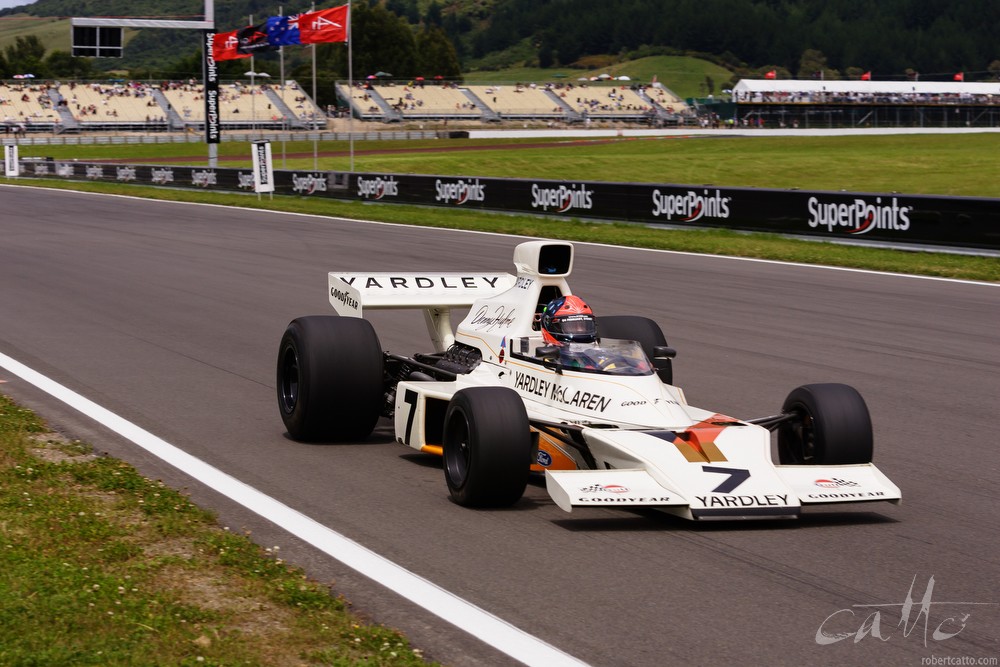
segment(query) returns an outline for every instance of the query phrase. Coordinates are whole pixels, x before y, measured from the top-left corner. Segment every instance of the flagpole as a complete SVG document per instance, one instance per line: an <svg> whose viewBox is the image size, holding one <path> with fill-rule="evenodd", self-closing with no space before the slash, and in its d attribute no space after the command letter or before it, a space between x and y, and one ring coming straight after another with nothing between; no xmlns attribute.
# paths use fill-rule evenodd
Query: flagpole
<svg viewBox="0 0 1000 667"><path fill-rule="evenodd" d="M286 91L286 83L284 67L284 45L279 47L279 53L280 85L281 97L284 107L287 107L285 91ZM282 113L285 120L282 124L282 170L286 169L286 138L288 130L288 119L282 108ZM279 6L279 16L283 16L283 6Z"/></svg>
<svg viewBox="0 0 1000 667"><path fill-rule="evenodd" d="M316 109L318 101L317 94L317 90L316 67L317 67L316 57L317 43L312 43L312 89L313 109L312 113L314 137L313 143L314 163L314 171L318 171L318 130L316 120ZM315 3L313 3L311 11L315 11Z"/></svg>
<svg viewBox="0 0 1000 667"><path fill-rule="evenodd" d="M214 36L215 31L214 0L204 0L204 20L211 22L211 30ZM218 164L218 143L208 143L208 164L209 168L216 168ZM207 74L203 72L203 90L206 100L205 105L208 106L209 102ZM208 113L206 112L205 116L206 132L207 136L209 134L208 127L209 122ZM203 49L208 48L203 44ZM217 125L221 128L221 122ZM213 59L214 57L214 48L213 50Z"/></svg>
<svg viewBox="0 0 1000 667"><path fill-rule="evenodd" d="M352 15L350 1L348 4L348 26L347 30L348 52L349 87L347 100L349 117L349 142L350 148L349 152L350 156L349 171L354 173L354 143L352 102L353 94L353 46L352 23Z"/></svg>
<svg viewBox="0 0 1000 667"><path fill-rule="evenodd" d="M253 141L254 128L256 128L255 111L255 101L253 88L255 75L251 74L250 79L251 109L251 117L250 121L251 125L248 141ZM250 72L255 73L256 72L255 63L255 58L251 50L250 59ZM253 26L253 16L251 13L248 17L248 25Z"/></svg>

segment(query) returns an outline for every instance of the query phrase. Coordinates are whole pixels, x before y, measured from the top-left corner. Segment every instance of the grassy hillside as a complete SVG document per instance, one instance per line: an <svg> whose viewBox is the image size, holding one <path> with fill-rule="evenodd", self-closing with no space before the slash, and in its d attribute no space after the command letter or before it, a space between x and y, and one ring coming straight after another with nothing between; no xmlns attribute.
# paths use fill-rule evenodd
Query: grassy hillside
<svg viewBox="0 0 1000 667"><path fill-rule="evenodd" d="M17 38L35 34L45 46L47 54L56 51L71 51L71 20L67 18L41 17L36 17L25 14L17 14L5 17L0 22L0 51L4 51L9 46L15 44ZM139 32L134 29L125 29L124 36L126 46ZM105 62L120 63L120 59L97 59Z"/></svg>
<svg viewBox="0 0 1000 667"><path fill-rule="evenodd" d="M49 52L56 50L69 51L71 34L70 20L50 17L34 17L23 14L18 14L0 19L0 50L4 50L9 46L14 44L17 38L29 35L36 35L46 47Z"/></svg>

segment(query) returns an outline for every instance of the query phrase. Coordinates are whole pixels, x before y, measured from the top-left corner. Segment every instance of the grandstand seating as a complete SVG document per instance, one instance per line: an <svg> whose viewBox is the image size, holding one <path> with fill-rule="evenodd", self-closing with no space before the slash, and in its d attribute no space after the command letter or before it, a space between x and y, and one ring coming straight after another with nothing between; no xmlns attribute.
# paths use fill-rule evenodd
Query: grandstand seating
<svg viewBox="0 0 1000 667"><path fill-rule="evenodd" d="M465 86L434 81L387 82L362 80L350 90L343 82L336 85L341 100L351 97L355 113L364 120L386 121L415 120L446 120L487 121L513 119L576 121L584 116L602 120L647 120L662 107L675 112L685 108L682 102L663 89L645 88L646 93L656 100L656 107L630 87L578 84L566 82L539 84L480 84ZM10 128L24 122L28 131L92 131L194 129L204 122L204 94L200 82L193 80L177 82L110 81L87 83L0 82L0 115ZM305 127L313 117L326 121L326 114L295 81L252 86L245 80L220 84L219 108L221 122L230 129Z"/></svg>
<svg viewBox="0 0 1000 667"><path fill-rule="evenodd" d="M484 104L504 118L555 117L564 117L568 109L562 106L549 95L545 89L532 85L525 86L520 84L514 85L473 85L467 86L468 90L481 100Z"/></svg>
<svg viewBox="0 0 1000 667"><path fill-rule="evenodd" d="M353 107L357 115L364 120L383 120L386 118L384 110L382 109L373 95L373 91L368 90L363 83L356 83L353 89L350 90L349 95ZM338 88L340 98L345 99L348 95L348 86L341 84Z"/></svg>
<svg viewBox="0 0 1000 667"><path fill-rule="evenodd" d="M275 107L265 90L263 86L240 83L231 83L220 87L220 113L222 122L248 122L259 123L280 121L283 115L281 111Z"/></svg>
<svg viewBox="0 0 1000 667"><path fill-rule="evenodd" d="M176 83L160 87L172 110L177 113L184 122L204 122L204 107L203 86L189 83Z"/></svg>
<svg viewBox="0 0 1000 667"><path fill-rule="evenodd" d="M223 123L242 125L257 123L262 124L280 122L283 114L272 102L260 85L251 86L247 83L235 82L220 86L219 103L220 118ZM204 95L202 86L186 84L162 90L170 105L179 113L182 120L187 123L204 123Z"/></svg>
<svg viewBox="0 0 1000 667"><path fill-rule="evenodd" d="M603 86L591 87L584 85L567 90L565 98L578 113L591 117L612 116L618 117L627 116L639 117L655 113L655 108L635 91L624 85L611 87Z"/></svg>
<svg viewBox="0 0 1000 667"><path fill-rule="evenodd" d="M476 119L481 117L483 113L462 90L449 84L441 85L434 83L427 83L426 85L416 84L407 85L375 84L373 87L385 101L406 118L447 117L464 117Z"/></svg>
<svg viewBox="0 0 1000 667"><path fill-rule="evenodd" d="M322 110L314 104L312 99L296 84L293 81L291 84L283 86L277 85L271 87L272 90L296 116L300 120L309 120L314 117L321 118L325 117Z"/></svg>
<svg viewBox="0 0 1000 667"><path fill-rule="evenodd" d="M50 127L59 122L60 118L48 93L48 87L44 85L18 84L0 84L0 117L8 127L24 124L28 126L42 124Z"/></svg>
<svg viewBox="0 0 1000 667"><path fill-rule="evenodd" d="M108 84L92 83L90 84L63 84L58 87L58 91L70 113L80 124L147 123L164 121L165 114L153 96L153 89L148 85L137 83L124 84L120 83Z"/></svg>
<svg viewBox="0 0 1000 667"><path fill-rule="evenodd" d="M373 82L358 83L351 96L355 110L363 119L385 121L426 118L467 120L540 119L578 120L582 118L647 122L663 113L682 114L688 107L666 89L652 87L634 89L629 86L613 86L564 83L497 85L479 84L464 86L449 84L411 82L407 83ZM347 95L346 86L340 86L342 100ZM651 97L644 98L640 90Z"/></svg>

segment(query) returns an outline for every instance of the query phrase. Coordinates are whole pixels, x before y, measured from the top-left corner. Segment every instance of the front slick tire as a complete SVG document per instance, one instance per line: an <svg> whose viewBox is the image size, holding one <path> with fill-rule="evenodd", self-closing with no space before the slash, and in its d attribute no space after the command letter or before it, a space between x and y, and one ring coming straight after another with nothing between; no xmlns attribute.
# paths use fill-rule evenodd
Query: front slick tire
<svg viewBox="0 0 1000 667"><path fill-rule="evenodd" d="M869 411L862 397L853 387L843 384L830 383L805 385L797 388L788 395L781 410L785 413L795 414L797 418L780 426L778 432L778 452L780 464L841 465L871 463L873 453L873 432Z"/></svg>
<svg viewBox="0 0 1000 667"><path fill-rule="evenodd" d="M512 505L522 497L530 472L531 439L529 423L522 399L512 390L501 387L479 387L460 390L454 395L446 412L443 451L445 477L452 498L457 504L468 507L500 507Z"/></svg>
<svg viewBox="0 0 1000 667"><path fill-rule="evenodd" d="M380 417L383 401L383 355L377 335L367 319L332 316L310 316L295 319L288 326L281 340L278 356L276 378L278 404L283 422L292 439L304 442L362 440L370 435Z"/></svg>

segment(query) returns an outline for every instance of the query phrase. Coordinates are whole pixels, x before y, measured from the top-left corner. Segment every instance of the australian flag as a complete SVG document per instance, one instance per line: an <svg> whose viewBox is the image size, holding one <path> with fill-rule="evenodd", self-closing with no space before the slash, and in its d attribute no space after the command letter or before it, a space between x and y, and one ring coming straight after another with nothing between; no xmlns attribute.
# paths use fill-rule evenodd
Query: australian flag
<svg viewBox="0 0 1000 667"><path fill-rule="evenodd" d="M301 44L299 28L299 15L291 15L289 16L278 16L267 19L265 30L267 34L267 42L273 47L278 47L286 45L296 45Z"/></svg>

